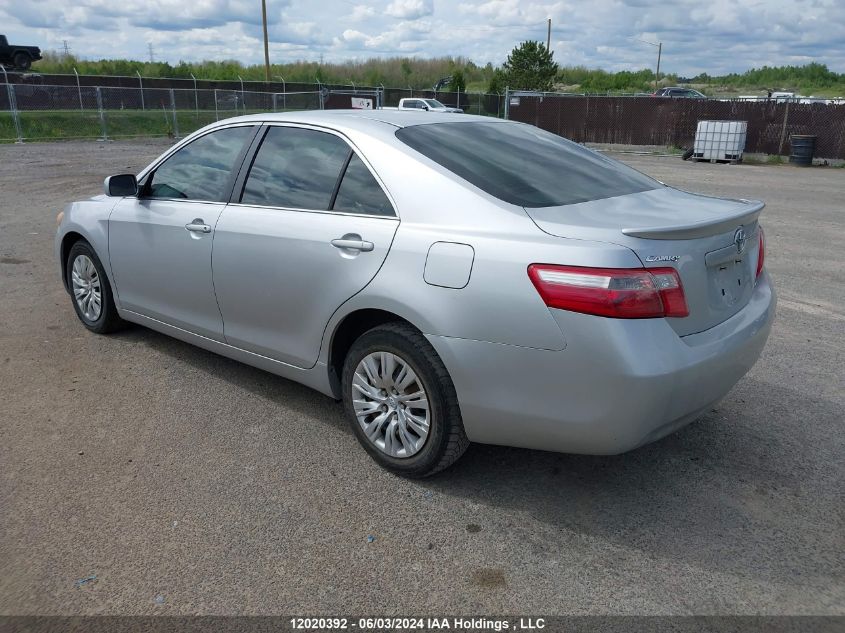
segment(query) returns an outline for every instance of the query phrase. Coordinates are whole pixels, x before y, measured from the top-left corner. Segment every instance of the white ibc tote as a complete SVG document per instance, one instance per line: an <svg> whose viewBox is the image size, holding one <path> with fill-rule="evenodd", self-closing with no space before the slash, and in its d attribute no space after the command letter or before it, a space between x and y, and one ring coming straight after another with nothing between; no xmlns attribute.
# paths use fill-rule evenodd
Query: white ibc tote
<svg viewBox="0 0 845 633"><path fill-rule="evenodd" d="M704 120L698 122L692 158L700 160L733 161L741 160L746 141L747 127L747 121L710 121Z"/></svg>

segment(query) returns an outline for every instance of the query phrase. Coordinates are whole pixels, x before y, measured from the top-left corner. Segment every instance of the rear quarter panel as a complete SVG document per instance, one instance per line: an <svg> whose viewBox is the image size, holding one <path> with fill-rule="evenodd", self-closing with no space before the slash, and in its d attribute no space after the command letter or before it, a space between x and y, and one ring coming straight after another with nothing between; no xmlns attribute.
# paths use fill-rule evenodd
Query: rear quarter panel
<svg viewBox="0 0 845 633"><path fill-rule="evenodd" d="M410 149L397 148L395 139L367 135L353 139L385 184L396 203L401 222L386 260L370 284L340 307L328 325L321 360L327 360L330 334L345 316L358 309L375 308L390 311L406 319L427 334L477 340L549 350L562 350L566 344L560 329L528 278L527 266L537 262L610 267L640 266L640 262L630 249L612 244L554 237L540 231L522 208L506 204L486 194ZM424 280L426 257L432 244L439 241L467 244L474 249L474 257L469 282L461 289L431 285Z"/></svg>

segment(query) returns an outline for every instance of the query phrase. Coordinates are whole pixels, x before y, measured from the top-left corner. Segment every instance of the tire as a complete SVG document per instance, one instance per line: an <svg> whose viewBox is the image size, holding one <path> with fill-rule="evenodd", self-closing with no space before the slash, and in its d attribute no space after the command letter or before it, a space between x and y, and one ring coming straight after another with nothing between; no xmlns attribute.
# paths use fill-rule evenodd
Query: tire
<svg viewBox="0 0 845 633"><path fill-rule="evenodd" d="M685 161L689 160L692 156L694 152L694 147L689 147L691 148L686 149L682 155L682 159Z"/></svg>
<svg viewBox="0 0 845 633"><path fill-rule="evenodd" d="M365 332L354 342L345 359L342 374L342 396L346 416L362 446L379 465L396 474L411 478L427 477L445 469L459 459L470 444L463 426L455 388L443 362L423 335L409 324L396 322L382 325ZM378 387L396 386L398 394L394 397L386 390ZM371 440L364 428L365 423L375 438ZM427 400L427 409L413 406ZM418 422L424 415L427 421L427 427ZM415 376L412 381L403 363ZM361 387L373 389L365 395ZM378 410L372 409L380 402L384 402ZM418 431L427 428L425 437ZM364 422L359 421L359 414L364 415ZM367 358L368 368L361 363ZM384 416L383 421L377 422L378 416ZM411 397L422 392L422 397ZM405 388L402 383L411 380Z"/></svg>
<svg viewBox="0 0 845 633"><path fill-rule="evenodd" d="M14 55L13 60L14 66L20 69L25 70L29 70L32 64L32 60L30 56L25 53L19 52Z"/></svg>
<svg viewBox="0 0 845 633"><path fill-rule="evenodd" d="M73 244L68 254L66 269L66 284L75 311L82 324L90 331L100 334L110 333L123 327L126 323L118 316L108 278L99 259L91 246L83 239ZM99 289L99 311L96 310L95 296ZM75 272L77 273L77 282L73 281ZM74 268L78 261L78 269ZM80 292L80 299L76 297Z"/></svg>

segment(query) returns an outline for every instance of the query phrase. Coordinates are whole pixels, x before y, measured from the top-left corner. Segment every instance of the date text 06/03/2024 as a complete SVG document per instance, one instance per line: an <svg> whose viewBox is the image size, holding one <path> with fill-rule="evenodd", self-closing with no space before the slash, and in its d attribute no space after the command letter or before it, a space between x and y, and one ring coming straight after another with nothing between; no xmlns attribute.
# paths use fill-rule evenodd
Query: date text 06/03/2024
<svg viewBox="0 0 845 633"><path fill-rule="evenodd" d="M352 629L365 630L446 630L481 631L528 630L540 630L545 628L545 619L521 617L514 621L503 619L492 619L480 617L465 618L461 617L430 617L426 618L406 617L366 617L354 619L331 617L296 617L289 619L293 630L333 629L342 630Z"/></svg>

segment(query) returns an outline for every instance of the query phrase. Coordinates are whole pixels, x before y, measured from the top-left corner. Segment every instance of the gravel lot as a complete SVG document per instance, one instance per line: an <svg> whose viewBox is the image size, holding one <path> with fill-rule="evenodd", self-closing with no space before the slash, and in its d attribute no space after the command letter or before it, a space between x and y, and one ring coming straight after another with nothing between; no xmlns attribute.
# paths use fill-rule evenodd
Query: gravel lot
<svg viewBox="0 0 845 633"><path fill-rule="evenodd" d="M628 163L672 185L713 194L766 199L767 263L780 293L779 315L763 358L719 406L700 421L657 443L618 457L573 456L474 445L456 467L426 482L409 482L380 471L357 445L338 404L313 391L138 327L105 338L82 329L58 278L52 250L56 214L67 201L98 193L104 175L140 168L167 146L163 141L8 145L0 146L0 473L0 614L505 614L845 614L845 423L845 169L688 164L675 157L619 156Z"/></svg>

